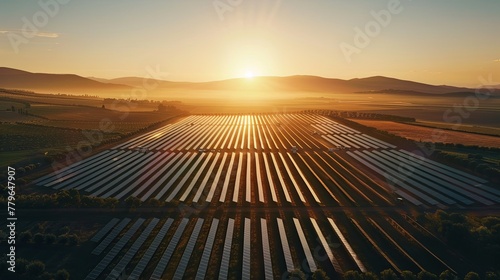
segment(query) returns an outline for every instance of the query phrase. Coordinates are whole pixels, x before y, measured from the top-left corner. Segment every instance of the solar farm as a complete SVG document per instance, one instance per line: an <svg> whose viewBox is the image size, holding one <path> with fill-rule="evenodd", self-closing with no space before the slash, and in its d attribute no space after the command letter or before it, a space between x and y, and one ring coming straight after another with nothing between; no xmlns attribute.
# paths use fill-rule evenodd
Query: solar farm
<svg viewBox="0 0 500 280"><path fill-rule="evenodd" d="M158 200L166 203L164 215L123 217L111 217L90 240L95 245L91 254L95 256L95 263L91 263L85 279L281 279L297 268L308 274L320 269L335 277L346 271L380 271L391 267L396 273L405 270L439 272L445 270L461 273L470 269L467 260L456 258L453 251L409 216L412 210L484 207L500 205L500 192L484 179L437 162L352 128L325 115L309 113L284 114L216 115L191 115L153 131L148 132L38 179L34 182L38 187L59 190L75 189L95 197L125 199L133 195L142 201Z"/></svg>

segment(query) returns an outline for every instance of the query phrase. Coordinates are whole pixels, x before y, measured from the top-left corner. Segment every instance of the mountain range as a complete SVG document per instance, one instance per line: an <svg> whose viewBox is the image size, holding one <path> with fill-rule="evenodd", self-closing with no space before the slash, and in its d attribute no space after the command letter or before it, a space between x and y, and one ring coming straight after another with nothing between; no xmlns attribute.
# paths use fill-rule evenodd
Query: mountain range
<svg viewBox="0 0 500 280"><path fill-rule="evenodd" d="M106 93L129 91L136 87L153 86L158 90L206 90L241 90L309 92L335 93L376 92L381 92L405 94L461 94L474 92L476 89L441 85L433 85L381 76L377 76L365 78L358 78L347 80L306 75L281 77L267 76L249 78L239 78L207 82L176 82L135 77L127 77L112 79L106 79L90 77L84 77L72 74L59 74L33 73L12 68L0 67L0 88L28 90L37 92L56 93L86 93L97 95L101 92ZM500 95L500 84L495 91L493 95Z"/></svg>

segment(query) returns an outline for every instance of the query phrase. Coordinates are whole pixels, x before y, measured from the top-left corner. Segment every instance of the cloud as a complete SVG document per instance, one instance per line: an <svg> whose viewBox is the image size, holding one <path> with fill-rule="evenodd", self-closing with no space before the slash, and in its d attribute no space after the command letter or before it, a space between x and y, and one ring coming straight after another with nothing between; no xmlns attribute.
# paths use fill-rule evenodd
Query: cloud
<svg viewBox="0 0 500 280"><path fill-rule="evenodd" d="M59 36L59 34L57 33L41 33L41 32L36 34L37 37L52 38L58 38Z"/></svg>
<svg viewBox="0 0 500 280"><path fill-rule="evenodd" d="M35 37L48 38L59 38L60 36L60 34L59 33L47 32L39 32L34 35ZM0 34L14 33L18 34L22 36L23 35L22 30L0 30Z"/></svg>

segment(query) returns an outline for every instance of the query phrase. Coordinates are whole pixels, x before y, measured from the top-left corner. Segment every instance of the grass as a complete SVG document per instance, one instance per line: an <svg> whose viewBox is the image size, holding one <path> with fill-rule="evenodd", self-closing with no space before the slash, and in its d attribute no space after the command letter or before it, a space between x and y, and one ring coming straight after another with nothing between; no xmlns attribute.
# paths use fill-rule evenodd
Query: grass
<svg viewBox="0 0 500 280"><path fill-rule="evenodd" d="M71 129L47 127L15 124L2 124L1 127L3 132L0 136L0 146L3 152L16 151L27 151L40 150L52 148L64 148L68 146L75 147L81 141L86 141L85 135L80 131L75 129ZM104 140L117 136L114 132L108 134L104 134Z"/></svg>
<svg viewBox="0 0 500 280"><path fill-rule="evenodd" d="M427 127L445 129L479 134L489 135L500 136L500 129L498 128L483 126L471 125L467 125L463 124L458 127L454 128L455 124L436 122L418 121L412 124Z"/></svg>
<svg viewBox="0 0 500 280"><path fill-rule="evenodd" d="M387 131L396 135L417 141L451 143L467 145L473 145L489 147L500 147L500 138L496 136L483 135L464 132L454 131L406 124L389 121L366 120L352 119L352 121L357 122L363 125L378 128L376 129Z"/></svg>

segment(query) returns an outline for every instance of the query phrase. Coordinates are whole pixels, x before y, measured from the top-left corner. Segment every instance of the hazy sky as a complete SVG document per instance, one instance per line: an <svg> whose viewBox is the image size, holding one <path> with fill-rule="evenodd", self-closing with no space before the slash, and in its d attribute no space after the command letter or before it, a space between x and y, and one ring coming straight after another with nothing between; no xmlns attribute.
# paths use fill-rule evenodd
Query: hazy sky
<svg viewBox="0 0 500 280"><path fill-rule="evenodd" d="M168 79L179 81L203 81L241 77L247 74L284 76L302 74L348 79L353 78L381 75L429 83L474 86L478 83L478 76L492 75L494 81L500 81L500 1L496 0L349 0L281 0L58 0L21 1L15 0L0 1L0 65L35 72L64 73L111 78L127 76L146 76L148 67L157 67L170 74ZM42 3L49 3L45 10Z"/></svg>

